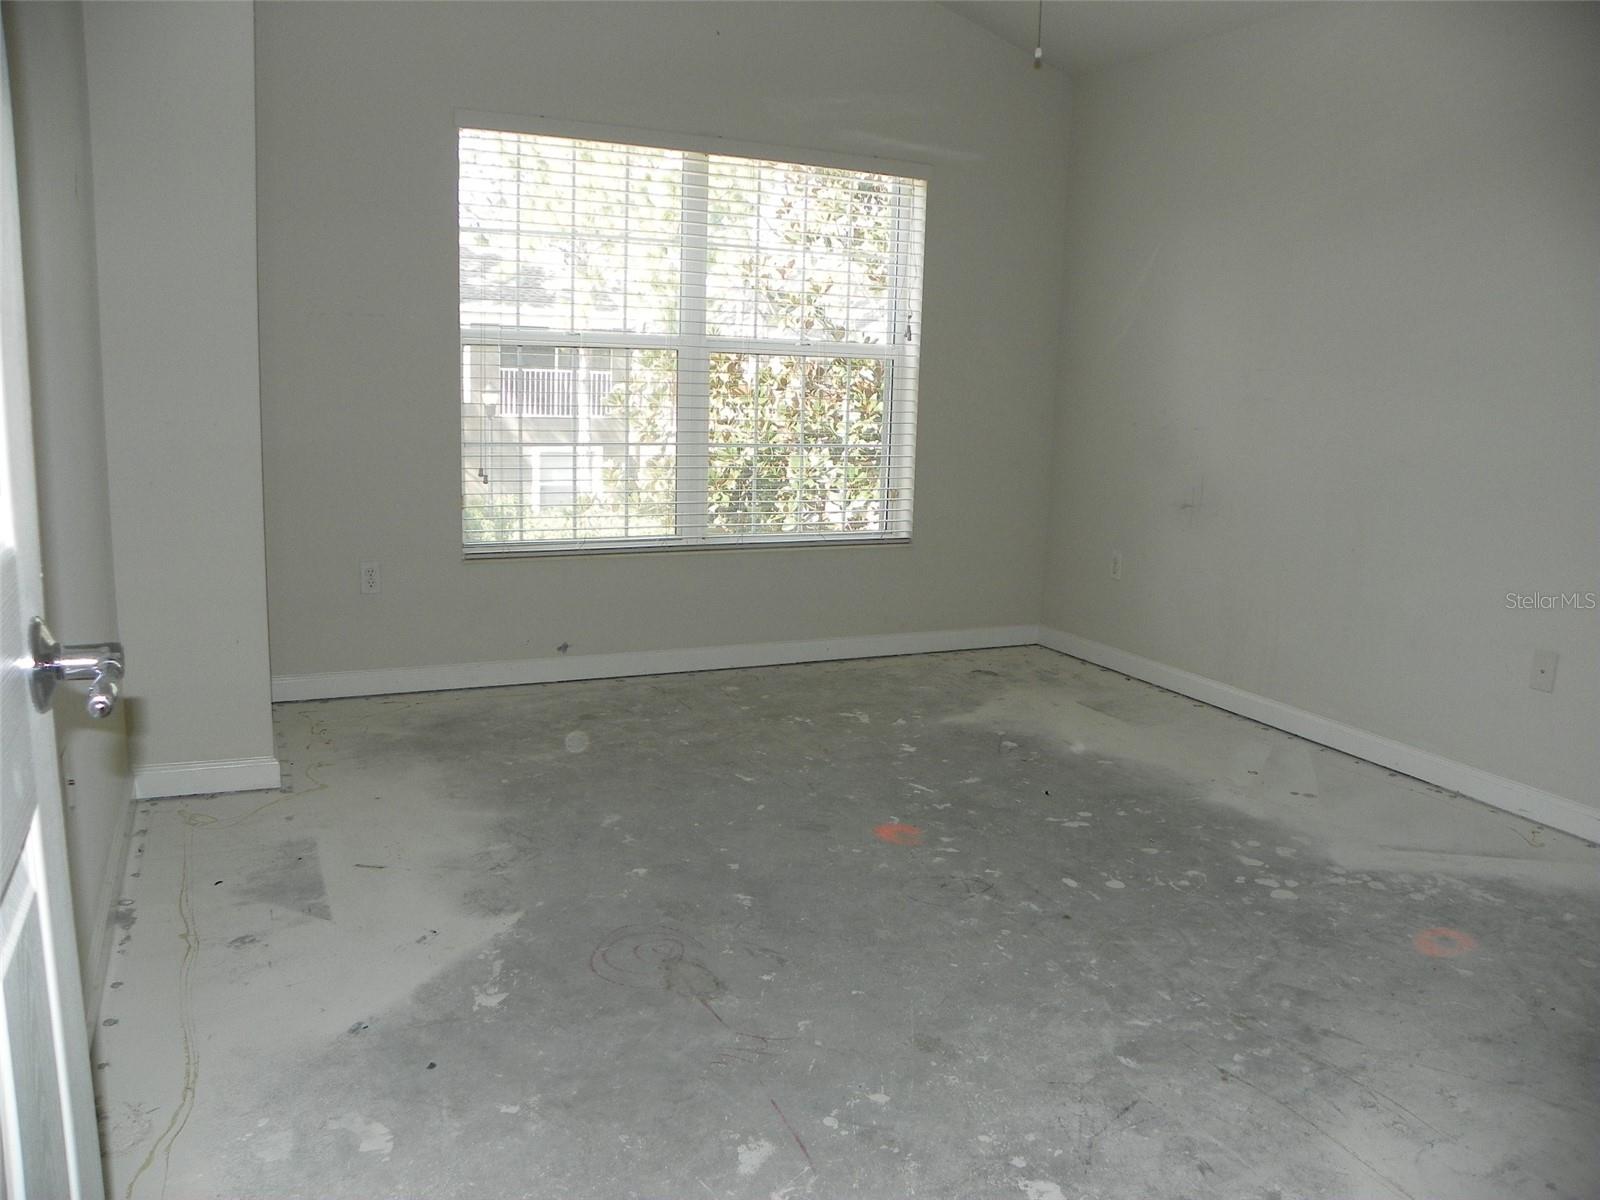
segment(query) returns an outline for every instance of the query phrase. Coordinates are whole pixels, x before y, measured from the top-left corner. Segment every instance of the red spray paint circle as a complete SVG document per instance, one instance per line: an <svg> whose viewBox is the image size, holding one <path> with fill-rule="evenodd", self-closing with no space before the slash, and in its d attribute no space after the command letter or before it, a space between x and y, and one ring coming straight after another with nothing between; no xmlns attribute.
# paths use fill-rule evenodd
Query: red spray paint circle
<svg viewBox="0 0 1600 1200"><path fill-rule="evenodd" d="M873 828L874 835L883 841L891 844L905 846L919 846L922 842L922 830L914 825L899 823L884 823Z"/></svg>
<svg viewBox="0 0 1600 1200"><path fill-rule="evenodd" d="M1454 957L1475 950L1478 945L1477 939L1468 933L1443 927L1424 929L1413 937L1413 945L1418 952L1429 957Z"/></svg>

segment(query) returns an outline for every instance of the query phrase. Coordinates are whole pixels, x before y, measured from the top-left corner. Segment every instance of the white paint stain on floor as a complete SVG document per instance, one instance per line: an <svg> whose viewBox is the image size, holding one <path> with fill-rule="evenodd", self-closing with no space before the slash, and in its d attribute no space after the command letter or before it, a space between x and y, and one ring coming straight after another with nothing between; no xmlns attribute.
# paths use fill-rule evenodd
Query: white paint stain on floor
<svg viewBox="0 0 1600 1200"><path fill-rule="evenodd" d="M280 1162L289 1159L294 1147L294 1135L289 1129L269 1131L254 1138L250 1147L251 1154L261 1162Z"/></svg>
<svg viewBox="0 0 1600 1200"><path fill-rule="evenodd" d="M355 1135L358 1140L357 1149L363 1153L389 1154L393 1148L393 1137L388 1127L379 1122L369 1120L361 1114L351 1111L338 1118L330 1118L323 1128L330 1130L343 1130Z"/></svg>
<svg viewBox="0 0 1600 1200"><path fill-rule="evenodd" d="M756 1139L750 1142L741 1144L737 1147L738 1163L738 1175L747 1177L755 1175L771 1156L775 1153L776 1147L771 1141L764 1139Z"/></svg>

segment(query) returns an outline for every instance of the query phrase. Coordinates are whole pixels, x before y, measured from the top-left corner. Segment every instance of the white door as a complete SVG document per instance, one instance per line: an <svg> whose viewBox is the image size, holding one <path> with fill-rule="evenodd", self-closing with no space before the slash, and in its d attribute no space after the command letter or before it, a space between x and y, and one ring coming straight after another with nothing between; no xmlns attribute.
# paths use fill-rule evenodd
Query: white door
<svg viewBox="0 0 1600 1200"><path fill-rule="evenodd" d="M42 583L34 474L10 84L0 39L0 312L0 589L0 1162L0 1200L86 1200L103 1197L79 974L68 887L53 721L31 703L29 625L42 608Z"/></svg>

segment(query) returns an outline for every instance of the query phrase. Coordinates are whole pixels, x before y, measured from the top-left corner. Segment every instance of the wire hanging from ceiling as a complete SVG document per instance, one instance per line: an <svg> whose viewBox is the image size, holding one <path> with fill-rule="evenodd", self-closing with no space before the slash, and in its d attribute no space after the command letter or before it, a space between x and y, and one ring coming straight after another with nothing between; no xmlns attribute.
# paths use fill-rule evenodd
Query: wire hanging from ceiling
<svg viewBox="0 0 1600 1200"><path fill-rule="evenodd" d="M1043 62L1042 29L1044 5L1044 0L1038 0L1038 16L1036 38L1036 45L1033 58L1033 65L1036 70L1042 68Z"/></svg>

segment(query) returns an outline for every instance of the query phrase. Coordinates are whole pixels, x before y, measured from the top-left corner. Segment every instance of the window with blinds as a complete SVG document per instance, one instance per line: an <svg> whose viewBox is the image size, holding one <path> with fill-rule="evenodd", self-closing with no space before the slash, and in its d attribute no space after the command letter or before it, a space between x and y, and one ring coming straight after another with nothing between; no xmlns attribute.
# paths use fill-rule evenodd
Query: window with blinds
<svg viewBox="0 0 1600 1200"><path fill-rule="evenodd" d="M908 539L911 532L916 379L925 182L910 176L629 143L465 127L459 130L459 255L464 549L469 556L556 551Z"/></svg>

